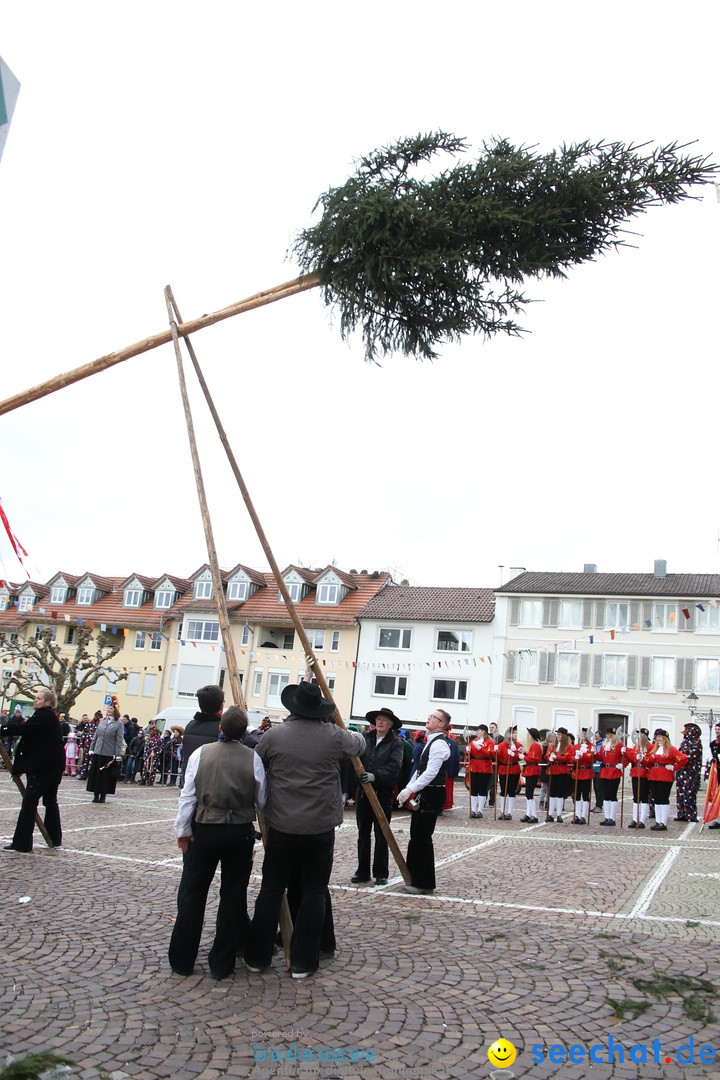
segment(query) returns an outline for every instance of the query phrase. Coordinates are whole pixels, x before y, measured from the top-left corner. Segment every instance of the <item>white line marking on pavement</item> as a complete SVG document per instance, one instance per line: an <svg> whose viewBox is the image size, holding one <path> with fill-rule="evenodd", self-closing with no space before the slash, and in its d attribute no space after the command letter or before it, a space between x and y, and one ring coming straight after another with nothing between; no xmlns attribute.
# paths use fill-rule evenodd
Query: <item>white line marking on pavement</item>
<svg viewBox="0 0 720 1080"><path fill-rule="evenodd" d="M62 849L65 853L103 860L119 861L158 867L165 867L173 864L176 860L167 859L165 860L154 860L97 852L93 852L80 849L75 849L64 847Z"/></svg>
<svg viewBox="0 0 720 1080"><path fill-rule="evenodd" d="M384 890L375 890L385 896L399 897L413 901L434 901L486 908L499 908L549 914L579 915L594 918L616 919L624 921L636 918L642 921L652 921L674 923L696 922L703 926L720 927L720 921L699 918L655 916L643 914L606 912L589 909L577 909L513 903L472 898L455 897L436 894L415 895L402 892L388 892Z"/></svg>
<svg viewBox="0 0 720 1080"><path fill-rule="evenodd" d="M659 864L630 912L628 917L635 917L644 915L655 895L681 851L680 847L671 847Z"/></svg>

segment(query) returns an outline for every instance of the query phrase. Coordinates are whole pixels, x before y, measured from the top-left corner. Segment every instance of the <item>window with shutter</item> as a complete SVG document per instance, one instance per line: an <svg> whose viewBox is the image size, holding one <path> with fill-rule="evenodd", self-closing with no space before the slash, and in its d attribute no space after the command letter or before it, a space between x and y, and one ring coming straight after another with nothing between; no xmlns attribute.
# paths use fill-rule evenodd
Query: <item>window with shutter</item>
<svg viewBox="0 0 720 1080"><path fill-rule="evenodd" d="M605 618L606 602L604 601L600 600L596 601L595 610L595 628L602 629L605 627Z"/></svg>
<svg viewBox="0 0 720 1080"><path fill-rule="evenodd" d="M510 625L518 626L520 602L519 598L512 598L510 602L510 612L509 619Z"/></svg>
<svg viewBox="0 0 720 1080"><path fill-rule="evenodd" d="M583 628L588 629L592 627L593 601L588 599L583 601L583 611L582 624Z"/></svg>
<svg viewBox="0 0 720 1080"><path fill-rule="evenodd" d="M626 685L628 689L635 688L637 676L637 657L634 655L629 655L627 659L627 681Z"/></svg>
<svg viewBox="0 0 720 1080"><path fill-rule="evenodd" d="M515 654L512 653L507 656L506 681L513 682L515 677Z"/></svg>
<svg viewBox="0 0 720 1080"><path fill-rule="evenodd" d="M649 689L650 681L651 658L647 656L643 656L641 662L641 689Z"/></svg>
<svg viewBox="0 0 720 1080"><path fill-rule="evenodd" d="M579 682L581 686L586 686L589 684L590 662L590 658L589 654L581 654L580 659L580 675Z"/></svg>
<svg viewBox="0 0 720 1080"><path fill-rule="evenodd" d="M602 683L602 655L593 655L592 678L592 684L599 687Z"/></svg>

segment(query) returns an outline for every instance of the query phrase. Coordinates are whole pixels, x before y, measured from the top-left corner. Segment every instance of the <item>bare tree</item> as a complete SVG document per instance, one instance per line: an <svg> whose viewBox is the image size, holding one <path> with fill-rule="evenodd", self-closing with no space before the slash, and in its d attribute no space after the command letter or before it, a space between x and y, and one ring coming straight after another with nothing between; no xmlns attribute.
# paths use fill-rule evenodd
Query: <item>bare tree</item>
<svg viewBox="0 0 720 1080"><path fill-rule="evenodd" d="M116 640L114 636L100 633L95 636L93 628L82 626L77 628L73 644L75 652L65 655L54 639L55 626L46 626L40 635L26 640L13 639L6 633L0 634L0 651L3 661L22 661L13 671L10 682L15 684L19 693L32 698L40 688L49 687L56 692L58 712L69 713L79 696L86 690L94 686L108 670L109 661L123 648L123 640ZM114 684L128 678L128 674L112 671Z"/></svg>

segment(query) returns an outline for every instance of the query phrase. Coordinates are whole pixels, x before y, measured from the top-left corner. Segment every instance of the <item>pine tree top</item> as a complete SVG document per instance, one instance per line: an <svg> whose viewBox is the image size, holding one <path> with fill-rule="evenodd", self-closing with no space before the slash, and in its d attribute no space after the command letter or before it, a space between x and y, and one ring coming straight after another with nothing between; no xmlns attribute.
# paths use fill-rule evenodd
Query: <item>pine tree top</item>
<svg viewBox="0 0 720 1080"><path fill-rule="evenodd" d="M459 155L469 150L465 140L441 131L405 139L361 158L352 177L320 196L321 220L299 234L292 249L304 273L318 273L326 302L339 307L344 338L360 326L368 359L396 350L423 358L435 358L437 346L469 334L520 333L517 317L529 301L520 289L527 278L563 277L569 268L627 243L627 221L651 207L692 197L691 187L712 182L719 170L708 158L685 154L686 146L675 143L664 146L581 142L544 153L500 139L485 144L477 162L462 161L427 180L415 168L440 153Z"/></svg>

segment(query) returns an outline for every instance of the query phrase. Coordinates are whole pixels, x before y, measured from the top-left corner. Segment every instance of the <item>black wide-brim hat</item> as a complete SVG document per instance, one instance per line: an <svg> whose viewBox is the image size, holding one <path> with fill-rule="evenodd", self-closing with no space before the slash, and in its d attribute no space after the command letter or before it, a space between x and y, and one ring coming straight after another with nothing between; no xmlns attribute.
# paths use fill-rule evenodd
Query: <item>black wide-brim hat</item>
<svg viewBox="0 0 720 1080"><path fill-rule="evenodd" d="M290 712L298 717L321 720L329 718L335 713L336 707L334 703L323 698L319 686L314 683L303 682L298 684L289 684L281 691L281 703Z"/></svg>
<svg viewBox="0 0 720 1080"><path fill-rule="evenodd" d="M374 724L379 716L386 717L392 721L392 730L398 731L402 726L402 722L387 706L380 709L367 712L365 718L369 723Z"/></svg>

